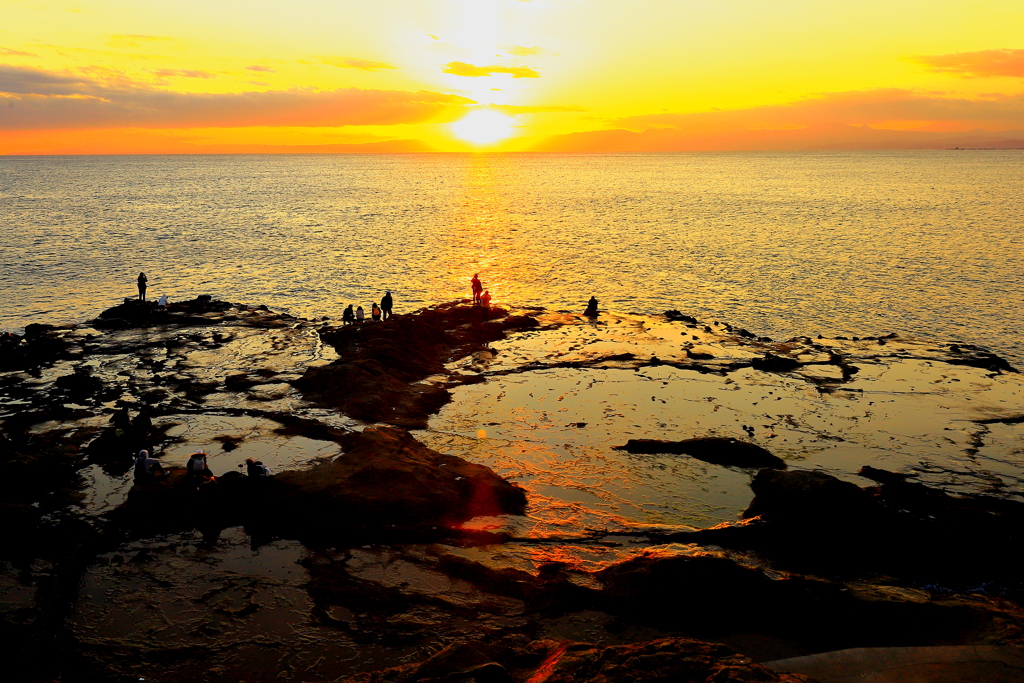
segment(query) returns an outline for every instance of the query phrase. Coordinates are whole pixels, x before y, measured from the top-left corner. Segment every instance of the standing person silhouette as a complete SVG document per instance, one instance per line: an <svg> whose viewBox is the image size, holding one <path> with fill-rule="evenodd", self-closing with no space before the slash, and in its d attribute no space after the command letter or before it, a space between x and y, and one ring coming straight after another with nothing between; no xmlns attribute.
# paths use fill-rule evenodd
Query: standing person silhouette
<svg viewBox="0 0 1024 683"><path fill-rule="evenodd" d="M476 305L481 302L481 296L483 289L481 282L479 279L478 274L475 273L471 281L473 300L473 304Z"/></svg>
<svg viewBox="0 0 1024 683"><path fill-rule="evenodd" d="M139 295L138 297L140 301L146 301L146 295L147 285L148 279L144 272L140 272L137 281Z"/></svg>
<svg viewBox="0 0 1024 683"><path fill-rule="evenodd" d="M387 320L392 315L393 299L390 291L387 291L382 298L380 305L383 320Z"/></svg>

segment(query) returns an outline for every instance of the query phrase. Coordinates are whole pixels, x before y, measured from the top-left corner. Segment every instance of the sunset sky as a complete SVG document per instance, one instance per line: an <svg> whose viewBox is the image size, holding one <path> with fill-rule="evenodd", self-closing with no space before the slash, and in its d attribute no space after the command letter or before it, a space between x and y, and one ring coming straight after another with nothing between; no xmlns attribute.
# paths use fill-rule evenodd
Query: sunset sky
<svg viewBox="0 0 1024 683"><path fill-rule="evenodd" d="M143 0L0 0L0 154L51 153L548 150L586 151L875 148L943 145L981 128L973 139L996 143L1024 139L1024 3L1019 0L865 0L855 3L800 0L379 0L369 3L340 0L182 0L172 3Z"/></svg>

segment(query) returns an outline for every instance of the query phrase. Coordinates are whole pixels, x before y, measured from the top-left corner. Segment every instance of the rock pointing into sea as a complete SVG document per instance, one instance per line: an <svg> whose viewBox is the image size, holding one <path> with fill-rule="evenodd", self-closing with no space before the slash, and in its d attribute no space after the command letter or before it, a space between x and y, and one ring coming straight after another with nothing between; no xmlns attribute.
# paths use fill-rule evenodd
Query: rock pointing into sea
<svg viewBox="0 0 1024 683"><path fill-rule="evenodd" d="M637 454L684 454L709 463L744 468L762 468L785 469L787 465L784 461L760 446L730 438L707 437L673 441L650 439L631 439L624 445L615 449Z"/></svg>

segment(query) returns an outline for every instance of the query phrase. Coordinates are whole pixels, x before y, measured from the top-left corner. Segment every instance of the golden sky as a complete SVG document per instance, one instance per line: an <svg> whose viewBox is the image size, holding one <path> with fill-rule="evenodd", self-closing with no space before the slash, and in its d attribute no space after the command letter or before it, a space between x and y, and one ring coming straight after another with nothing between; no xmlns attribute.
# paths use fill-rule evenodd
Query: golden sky
<svg viewBox="0 0 1024 683"><path fill-rule="evenodd" d="M986 140L1024 139L1024 3L1019 0L862 0L856 3L813 0L339 0L177 0L0 0L0 154L173 152L352 151L797 149L838 147L939 146L971 130L989 131Z"/></svg>

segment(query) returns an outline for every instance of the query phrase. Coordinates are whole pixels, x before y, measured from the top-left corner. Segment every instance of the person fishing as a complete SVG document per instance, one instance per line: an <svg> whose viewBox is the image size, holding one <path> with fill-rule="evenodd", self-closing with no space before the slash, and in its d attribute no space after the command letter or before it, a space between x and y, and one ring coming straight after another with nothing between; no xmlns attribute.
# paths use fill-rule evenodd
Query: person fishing
<svg viewBox="0 0 1024 683"><path fill-rule="evenodd" d="M213 474L208 467L207 462L207 454L202 450L196 450L190 457L186 465L186 472L189 480L198 483L207 478L213 478Z"/></svg>
<svg viewBox="0 0 1024 683"><path fill-rule="evenodd" d="M483 291L482 284L477 274L474 275L471 281L473 305L477 305L481 303L481 295Z"/></svg>
<svg viewBox="0 0 1024 683"><path fill-rule="evenodd" d="M140 272L137 280L138 291L139 293L138 298L141 302L146 300L146 294L148 279L144 272Z"/></svg>

